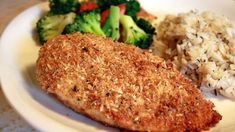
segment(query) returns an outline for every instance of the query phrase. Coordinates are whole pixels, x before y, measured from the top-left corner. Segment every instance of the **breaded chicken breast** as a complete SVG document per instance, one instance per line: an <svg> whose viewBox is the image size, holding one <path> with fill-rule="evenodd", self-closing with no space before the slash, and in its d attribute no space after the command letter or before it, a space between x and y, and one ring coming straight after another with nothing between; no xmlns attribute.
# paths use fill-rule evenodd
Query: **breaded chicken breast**
<svg viewBox="0 0 235 132"><path fill-rule="evenodd" d="M115 42L109 39L91 34L74 33L70 35L62 35L50 40L40 49L39 56L36 65L36 77L40 84L43 90L54 95L67 106L71 108L77 112L108 125L121 128L128 130L141 131L200 131L205 130L214 125L221 120L221 115L216 112L213 108L213 103L204 99L197 86L192 83L188 80L174 68L172 63L166 62L162 59L147 52L133 46Z"/></svg>

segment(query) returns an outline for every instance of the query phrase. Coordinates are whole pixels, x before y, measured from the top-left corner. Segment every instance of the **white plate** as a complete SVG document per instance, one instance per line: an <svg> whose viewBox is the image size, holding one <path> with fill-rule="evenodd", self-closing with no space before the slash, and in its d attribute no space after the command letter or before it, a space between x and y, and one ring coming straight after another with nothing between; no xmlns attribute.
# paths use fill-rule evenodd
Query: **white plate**
<svg viewBox="0 0 235 132"><path fill-rule="evenodd" d="M52 97L49 96L39 88L34 78L35 62L38 56L38 51L40 47L35 39L35 24L38 19L48 8L46 3L37 5L30 8L19 15L11 22L5 30L2 36L0 48L0 71L2 88L7 98L13 107L31 124L37 129L41 131L67 132L80 131L119 131L116 129L107 127L90 119L78 114L67 108ZM168 12L172 13L183 12L193 9L199 9L200 11L209 10L219 14L227 16L235 23L235 1L231 0L202 0L204 1L196 0L147 0L149 1L140 0L144 8L153 13L160 12ZM235 102L222 98L214 98L210 99L215 103L217 109L223 116L222 121L210 130L217 131L230 131L235 130Z"/></svg>

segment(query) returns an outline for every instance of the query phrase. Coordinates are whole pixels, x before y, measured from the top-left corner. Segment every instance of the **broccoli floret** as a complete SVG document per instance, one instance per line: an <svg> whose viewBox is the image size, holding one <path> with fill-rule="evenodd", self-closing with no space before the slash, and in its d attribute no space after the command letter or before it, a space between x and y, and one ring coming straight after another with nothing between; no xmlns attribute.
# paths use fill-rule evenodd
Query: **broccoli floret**
<svg viewBox="0 0 235 132"><path fill-rule="evenodd" d="M50 14L54 15L57 14L65 14L71 12L75 12L79 6L78 0L49 0L50 12Z"/></svg>
<svg viewBox="0 0 235 132"><path fill-rule="evenodd" d="M118 40L120 36L119 31L119 20L120 16L119 11L120 11L119 7L115 6L111 6L109 14L105 22L103 27L102 28L103 32L105 33L106 37L110 37L114 40Z"/></svg>
<svg viewBox="0 0 235 132"><path fill-rule="evenodd" d="M126 9L125 13L126 15L135 16L136 13L140 11L140 3L136 0L96 0L97 2L97 3L101 9L101 11L103 11L109 8L111 5L115 5L126 4Z"/></svg>
<svg viewBox="0 0 235 132"><path fill-rule="evenodd" d="M140 10L140 3L138 1L134 0L129 0L126 4L126 9L125 14L131 16L135 16L137 12L141 11Z"/></svg>
<svg viewBox="0 0 235 132"><path fill-rule="evenodd" d="M127 2L129 0L96 0L96 2L99 6L101 9L101 11L103 11L109 8L110 8L111 5L117 5L122 4Z"/></svg>
<svg viewBox="0 0 235 132"><path fill-rule="evenodd" d="M154 35L155 33L156 35L155 28L149 21L148 21L142 18L134 16L133 19L136 23L138 27L139 27L145 31L146 33Z"/></svg>
<svg viewBox="0 0 235 132"><path fill-rule="evenodd" d="M64 30L64 33L67 34L75 32L83 32L81 33L87 32L94 33L98 35L102 35L105 36L104 32L102 30L100 24L101 26L100 19L100 13L98 9L95 9L93 10L82 12L77 16L76 17L73 23L67 25Z"/></svg>
<svg viewBox="0 0 235 132"><path fill-rule="evenodd" d="M152 42L153 40L152 35L146 33L145 31L138 27L134 21L131 16L126 15L122 15L120 18L120 22L121 22L123 28L122 37L123 42L130 44L133 44L138 47L143 48L148 48Z"/></svg>
<svg viewBox="0 0 235 132"><path fill-rule="evenodd" d="M74 13L67 13L69 14L59 15L47 15L39 19L37 23L37 31L39 35L39 39L42 44L47 41L47 40L52 38L56 36L61 34L63 31L65 26L73 21L76 16L76 14Z"/></svg>

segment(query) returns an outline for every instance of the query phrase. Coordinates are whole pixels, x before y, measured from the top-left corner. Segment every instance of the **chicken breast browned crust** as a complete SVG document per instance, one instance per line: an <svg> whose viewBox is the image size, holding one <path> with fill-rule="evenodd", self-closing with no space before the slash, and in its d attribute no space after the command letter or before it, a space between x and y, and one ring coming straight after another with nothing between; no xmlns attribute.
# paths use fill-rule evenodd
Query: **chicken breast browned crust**
<svg viewBox="0 0 235 132"><path fill-rule="evenodd" d="M204 99L197 87L188 80L173 67L172 63L166 62L162 59L147 52L133 46L115 42L109 39L91 34L85 34L75 33L70 35L62 35L48 41L40 50L39 57L36 66L36 77L42 88L49 93L53 94L67 106L80 113L88 116L93 119L109 125L129 130L146 131L200 131L205 130L214 125L221 120L221 115L214 110L211 102Z"/></svg>

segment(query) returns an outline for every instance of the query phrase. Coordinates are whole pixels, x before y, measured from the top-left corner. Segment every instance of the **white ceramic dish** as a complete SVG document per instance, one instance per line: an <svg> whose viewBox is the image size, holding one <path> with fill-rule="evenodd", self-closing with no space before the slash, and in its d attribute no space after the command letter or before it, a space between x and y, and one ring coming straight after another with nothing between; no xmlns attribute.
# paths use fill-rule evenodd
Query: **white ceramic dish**
<svg viewBox="0 0 235 132"><path fill-rule="evenodd" d="M23 12L12 21L5 30L1 37L0 54L0 71L2 88L7 98L13 107L31 124L37 129L41 131L71 132L76 131L118 131L118 129L107 127L99 123L74 112L60 103L52 97L49 96L39 88L34 78L35 62L38 56L38 51L40 47L35 38L35 23L44 11L48 10L47 3L43 3L32 7ZM148 0L149 1L139 0L144 8L153 13L166 12L172 13L185 12L193 9L197 9L200 11L208 10L226 16L235 23L235 18L234 14L235 10L235 1L231 0L206 0L202 1L196 0ZM213 131L231 131L235 130L235 102L221 97L220 97L210 99L215 103L216 107L215 109L219 111L223 116L222 121L210 130Z"/></svg>

